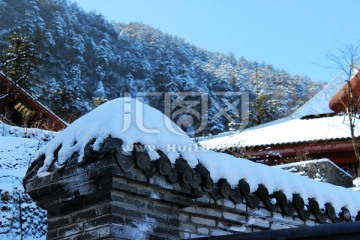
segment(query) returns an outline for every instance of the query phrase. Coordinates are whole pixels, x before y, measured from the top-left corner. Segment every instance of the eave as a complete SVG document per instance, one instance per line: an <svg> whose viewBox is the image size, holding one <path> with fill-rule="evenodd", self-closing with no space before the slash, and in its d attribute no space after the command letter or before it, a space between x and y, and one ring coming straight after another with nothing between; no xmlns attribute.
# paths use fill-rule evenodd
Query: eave
<svg viewBox="0 0 360 240"><path fill-rule="evenodd" d="M332 140L310 142L292 143L283 144L277 145L268 145L248 147L244 149L238 149L234 152L236 156L243 156L247 152L251 152L252 158L255 159L270 159L268 160L275 159L286 158L305 155L312 156L316 156L327 157L331 159L334 163L339 164L352 162L353 163L357 162L353 152L353 147L351 139L338 139ZM360 143L358 142L356 147L360 147ZM345 158L340 157L345 156L345 155L349 157Z"/></svg>

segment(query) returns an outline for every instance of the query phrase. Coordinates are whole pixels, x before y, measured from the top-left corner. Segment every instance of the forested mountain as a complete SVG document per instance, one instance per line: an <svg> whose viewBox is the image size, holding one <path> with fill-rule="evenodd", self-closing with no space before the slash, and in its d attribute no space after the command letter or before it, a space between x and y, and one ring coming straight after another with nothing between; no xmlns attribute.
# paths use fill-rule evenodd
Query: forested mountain
<svg viewBox="0 0 360 240"><path fill-rule="evenodd" d="M188 43L179 37L169 35L144 24L136 23L125 24L108 22L104 17L95 13L86 13L75 4L65 0L0 0L0 50L2 54L0 63L6 60L6 52L11 42L9 38L16 30L35 45L37 59L36 64L31 73L31 80L27 84L19 83L66 121L71 121L90 110L105 99L112 99L128 93L132 96L145 92L157 95L145 97L145 101L162 111L166 111L166 96L171 95L170 100L180 96L184 96L183 92L194 92L189 98L194 100L201 93L208 94L207 111L199 117L195 112L201 112L203 105L195 105L196 111L191 112L188 108L187 113L194 115L190 119L174 112L170 115L188 131L192 131L189 122L199 126L205 117L207 124L206 129L196 134L214 134L228 130L229 117L236 122L236 111L230 111L228 117L218 118L219 106L225 108L226 102L220 92L250 93L250 126L273 120L287 115L299 107L319 90L323 84L313 82L307 77L293 76L283 70L279 70L267 64L248 61L244 58L236 59L233 55L210 52ZM233 102L238 97L227 95L228 101ZM171 111L178 111L174 106Z"/></svg>

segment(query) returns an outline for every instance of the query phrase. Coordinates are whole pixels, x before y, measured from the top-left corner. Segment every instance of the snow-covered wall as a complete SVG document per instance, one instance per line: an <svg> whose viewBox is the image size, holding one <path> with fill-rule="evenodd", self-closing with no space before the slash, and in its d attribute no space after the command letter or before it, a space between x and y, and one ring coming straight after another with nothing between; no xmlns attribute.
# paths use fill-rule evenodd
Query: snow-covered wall
<svg viewBox="0 0 360 240"><path fill-rule="evenodd" d="M264 188L254 193L248 192L249 188L246 182L242 182L237 189L231 189L226 181L221 181L215 185L205 182L206 170L199 168L192 170L191 182L186 182L190 174L184 170L178 170L179 175L172 176L171 172L176 168L183 169L180 165L167 168L168 165L157 162L150 168L141 169L140 158L128 158L124 156L117 159L110 154L103 152L103 158L88 162L82 166L65 166L62 170L40 178L34 177L38 166L30 172L31 177L25 181L27 190L40 206L48 210L48 230L47 239L77 238L82 239L99 239L108 237L132 239L184 239L200 237L247 233L305 226L314 226L322 219L308 210L303 210L304 205L299 203L288 201L282 202L284 196L279 193L270 197ZM118 161L127 161L132 167L126 172L118 166ZM332 219L326 215L323 220L327 223L333 223Z"/></svg>
<svg viewBox="0 0 360 240"><path fill-rule="evenodd" d="M39 151L37 160L32 163L24 179L27 192L41 207L48 210L48 239L56 239L70 236L85 239L91 239L104 237L147 238L154 235L163 238L187 238L201 236L219 235L253 231L356 220L360 220L360 193L330 184L317 182L288 172L224 154L208 151L200 147L162 113L136 100L128 98L120 98L104 104L92 112L77 120Z"/></svg>

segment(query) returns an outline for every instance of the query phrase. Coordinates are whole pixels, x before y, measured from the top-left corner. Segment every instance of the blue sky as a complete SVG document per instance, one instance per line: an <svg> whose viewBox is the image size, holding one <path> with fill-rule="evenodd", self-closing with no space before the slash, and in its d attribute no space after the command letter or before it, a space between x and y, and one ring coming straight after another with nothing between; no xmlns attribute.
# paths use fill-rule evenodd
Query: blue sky
<svg viewBox="0 0 360 240"><path fill-rule="evenodd" d="M75 0L76 3L86 11L94 11L103 15L108 20L126 23L133 22L142 22L167 33L181 37L188 42L210 51L215 51L227 54L231 52L236 58L244 57L249 60L272 64L275 68L287 70L292 74L305 75L316 81L329 81L338 74L340 70L336 69L336 65L325 54L337 54L342 45L358 44L360 39L357 16L360 9L360 0L100 0Z"/></svg>

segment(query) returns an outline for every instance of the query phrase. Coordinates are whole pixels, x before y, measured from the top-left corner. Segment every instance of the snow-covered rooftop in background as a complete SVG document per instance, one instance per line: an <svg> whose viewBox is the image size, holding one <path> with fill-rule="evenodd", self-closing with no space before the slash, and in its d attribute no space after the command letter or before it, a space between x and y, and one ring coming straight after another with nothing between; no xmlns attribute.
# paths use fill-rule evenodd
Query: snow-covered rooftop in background
<svg viewBox="0 0 360 240"><path fill-rule="evenodd" d="M337 115L332 117L324 117L309 119L295 119L261 128L249 129L243 131L236 134L204 140L198 143L204 147L211 149L223 149L231 147L249 147L256 146L273 145L289 143L307 142L338 139L350 138L350 133L348 119L346 116ZM355 130L355 135L360 137L360 130L357 126Z"/></svg>
<svg viewBox="0 0 360 240"><path fill-rule="evenodd" d="M348 79L346 72L342 71L333 79L320 91L306 103L294 112L291 116L291 118L299 118L310 115L323 114L331 113L333 112L329 107L329 103L331 99L345 84ZM354 72L355 73L358 71Z"/></svg>
<svg viewBox="0 0 360 240"><path fill-rule="evenodd" d="M300 194L304 199L315 198L322 207L326 203L331 203L338 214L342 207L346 207L355 216L360 208L360 193L330 184L317 182L279 169L273 168L244 159L236 158L230 155L205 150L201 148L163 114L157 110L136 100L129 98L120 98L105 103L86 115L78 119L40 150L38 155L45 155L45 161L38 173L39 177L49 174L49 167L53 164L58 167L65 165L68 159L73 153L78 152L80 162L84 154L84 147L94 138L93 150L99 150L103 141L108 137L123 139L123 154L129 154L132 145L137 142L146 146L153 161L160 156L153 150L155 148L164 152L172 163L181 156L193 167L200 163L207 168L213 181L217 182L222 178L226 179L233 187L237 186L241 179L245 179L249 184L252 192L256 191L259 184L263 184L268 190L270 194L276 191L283 191L288 200L292 200L293 194ZM60 147L58 158L54 158L54 151Z"/></svg>
<svg viewBox="0 0 360 240"><path fill-rule="evenodd" d="M329 103L331 99L345 84L345 82L348 78L347 72L342 71L328 83L324 87L324 88L302 106L289 116L257 126L247 129L250 130L264 128L286 122L295 119L299 119L306 116L333 113L333 112L329 107ZM221 138L214 141L219 141L226 140L222 137L236 135L242 132L238 131L234 131L232 132L227 132L212 136L204 137L199 138L199 141L204 141L212 139ZM354 74L358 72L355 69Z"/></svg>

